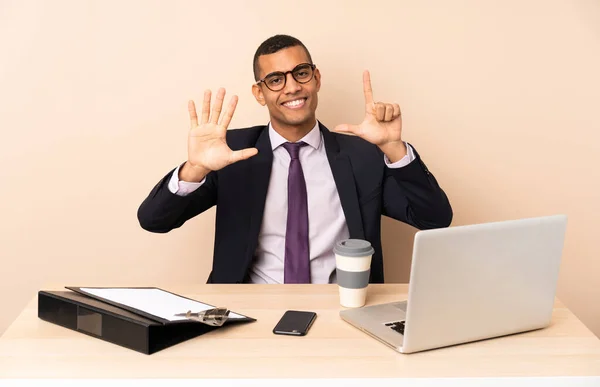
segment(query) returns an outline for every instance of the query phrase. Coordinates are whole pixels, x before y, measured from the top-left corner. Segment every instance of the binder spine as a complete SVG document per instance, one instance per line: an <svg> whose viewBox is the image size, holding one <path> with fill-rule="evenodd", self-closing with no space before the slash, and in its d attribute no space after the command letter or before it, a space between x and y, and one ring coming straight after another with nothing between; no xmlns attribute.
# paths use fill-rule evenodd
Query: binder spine
<svg viewBox="0 0 600 387"><path fill-rule="evenodd" d="M38 295L38 318L103 340L146 354L150 354L150 342L148 326L137 324L126 319L120 319L94 307L89 305L84 306L75 301L57 298L40 291Z"/></svg>

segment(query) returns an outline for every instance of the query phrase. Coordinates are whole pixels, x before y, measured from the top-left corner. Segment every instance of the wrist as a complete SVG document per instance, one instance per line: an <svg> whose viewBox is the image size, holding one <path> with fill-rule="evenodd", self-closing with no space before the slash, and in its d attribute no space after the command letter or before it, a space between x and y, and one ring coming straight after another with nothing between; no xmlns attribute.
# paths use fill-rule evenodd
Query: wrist
<svg viewBox="0 0 600 387"><path fill-rule="evenodd" d="M187 182L199 182L203 180L210 171L210 170L200 166L196 166L192 165L188 160L186 162L181 169L180 167L178 179Z"/></svg>
<svg viewBox="0 0 600 387"><path fill-rule="evenodd" d="M394 141L384 144L380 145L379 147L383 153L387 156L388 160L392 163L396 162L400 160L408 154L408 150L404 141L400 140L398 141Z"/></svg>

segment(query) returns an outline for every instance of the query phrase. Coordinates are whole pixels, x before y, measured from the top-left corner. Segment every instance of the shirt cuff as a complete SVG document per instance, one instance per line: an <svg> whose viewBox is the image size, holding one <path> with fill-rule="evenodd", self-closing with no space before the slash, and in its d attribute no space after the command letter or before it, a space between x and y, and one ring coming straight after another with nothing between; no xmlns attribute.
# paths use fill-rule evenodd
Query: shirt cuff
<svg viewBox="0 0 600 387"><path fill-rule="evenodd" d="M193 192L201 186L206 180L206 176L202 181L198 183L196 182L192 182L180 181L178 177L179 173L180 166L178 166L173 173L170 180L169 179L168 187L171 193L175 194L179 196L185 196Z"/></svg>
<svg viewBox="0 0 600 387"><path fill-rule="evenodd" d="M392 163L390 161L386 155L384 155L384 160L387 167L392 168L399 168L403 167L407 165L415 159L414 150L413 152L412 146L408 144L405 141L405 144L407 148L407 153L403 158L396 162Z"/></svg>

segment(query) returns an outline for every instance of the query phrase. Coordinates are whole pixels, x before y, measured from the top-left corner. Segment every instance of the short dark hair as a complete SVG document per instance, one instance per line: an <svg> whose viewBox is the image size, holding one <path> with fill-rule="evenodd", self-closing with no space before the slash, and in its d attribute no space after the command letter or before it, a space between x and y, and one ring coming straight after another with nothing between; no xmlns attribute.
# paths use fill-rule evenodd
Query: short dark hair
<svg viewBox="0 0 600 387"><path fill-rule="evenodd" d="M260 72L258 60L261 55L267 55L275 53L283 49L296 46L302 46L308 57L309 63L312 63L312 58L307 48L301 41L294 37L288 35L278 34L267 39L259 46L255 53L253 61L253 68L255 81L259 81Z"/></svg>

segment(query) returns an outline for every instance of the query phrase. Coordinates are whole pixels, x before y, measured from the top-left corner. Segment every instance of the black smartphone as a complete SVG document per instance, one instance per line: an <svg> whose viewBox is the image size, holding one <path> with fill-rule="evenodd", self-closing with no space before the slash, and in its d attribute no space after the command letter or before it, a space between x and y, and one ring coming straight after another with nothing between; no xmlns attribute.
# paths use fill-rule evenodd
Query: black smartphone
<svg viewBox="0 0 600 387"><path fill-rule="evenodd" d="M273 330L274 334L292 335L299 336L305 336L316 318L316 313L307 311L299 311L289 310L286 311Z"/></svg>

